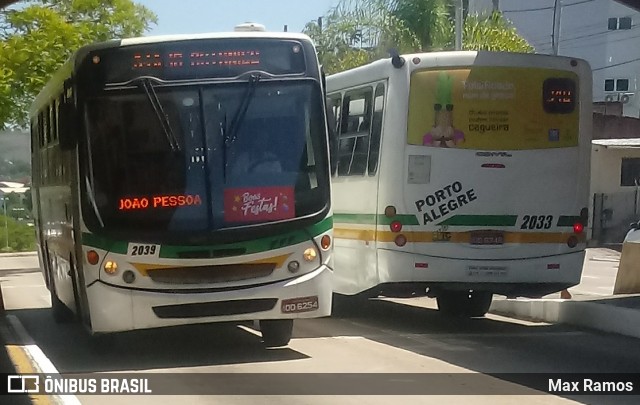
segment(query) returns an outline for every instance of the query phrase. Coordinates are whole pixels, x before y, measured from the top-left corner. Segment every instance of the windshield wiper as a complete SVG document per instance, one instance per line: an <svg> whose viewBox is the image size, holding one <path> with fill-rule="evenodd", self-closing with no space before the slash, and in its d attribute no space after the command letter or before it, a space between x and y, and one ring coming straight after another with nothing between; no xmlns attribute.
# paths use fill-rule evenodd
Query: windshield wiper
<svg viewBox="0 0 640 405"><path fill-rule="evenodd" d="M166 113L149 78L141 78L141 84L165 134L173 152L181 151L181 147L173 132Z"/></svg>
<svg viewBox="0 0 640 405"><path fill-rule="evenodd" d="M102 228L104 228L104 223L99 211L92 186L88 176L85 176L85 178L86 186L90 202L96 216Z"/></svg>
<svg viewBox="0 0 640 405"><path fill-rule="evenodd" d="M254 96L257 85L261 78L261 76L257 74L252 74L249 78L249 84L243 96L240 104L235 114L227 131L225 131L225 139L224 137L225 146L228 147L236 140L240 127L242 124L247 111Z"/></svg>

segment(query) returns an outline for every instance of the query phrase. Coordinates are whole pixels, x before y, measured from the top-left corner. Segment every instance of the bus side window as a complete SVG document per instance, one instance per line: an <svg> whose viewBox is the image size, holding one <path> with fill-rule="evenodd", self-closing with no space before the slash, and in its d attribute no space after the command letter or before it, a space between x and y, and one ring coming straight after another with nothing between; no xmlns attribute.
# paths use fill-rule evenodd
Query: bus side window
<svg viewBox="0 0 640 405"><path fill-rule="evenodd" d="M342 101L340 92L336 94L327 97L327 114L329 138L329 150L331 166L331 175L334 176L337 174L338 160L338 147L339 127Z"/></svg>
<svg viewBox="0 0 640 405"><path fill-rule="evenodd" d="M378 165L381 141L382 124L384 111L385 85L380 82L376 87L374 99L374 103L370 145L368 161L368 175L375 175Z"/></svg>
<svg viewBox="0 0 640 405"><path fill-rule="evenodd" d="M368 163L369 143L372 112L372 87L367 87L361 89L355 90L346 94L342 105L342 114L341 129L339 137L338 154L338 176L363 175L366 173Z"/></svg>

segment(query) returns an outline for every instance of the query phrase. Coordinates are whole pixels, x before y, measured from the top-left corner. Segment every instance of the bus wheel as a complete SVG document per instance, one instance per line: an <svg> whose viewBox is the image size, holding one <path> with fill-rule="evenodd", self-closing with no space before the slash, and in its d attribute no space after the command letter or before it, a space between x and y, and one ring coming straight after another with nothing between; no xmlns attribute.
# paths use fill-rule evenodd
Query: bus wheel
<svg viewBox="0 0 640 405"><path fill-rule="evenodd" d="M447 315L461 317L483 317L488 311L492 301L492 293L483 291L445 291L440 293L437 297L438 310Z"/></svg>
<svg viewBox="0 0 640 405"><path fill-rule="evenodd" d="M277 320L260 320L260 328L264 345L267 347L277 347L286 346L289 342L292 336L293 323L293 319L281 319Z"/></svg>
<svg viewBox="0 0 640 405"><path fill-rule="evenodd" d="M74 313L68 308L66 306L57 296L54 279L50 275L49 286L51 301L51 306L53 318L56 323L67 323L73 321L75 317Z"/></svg>

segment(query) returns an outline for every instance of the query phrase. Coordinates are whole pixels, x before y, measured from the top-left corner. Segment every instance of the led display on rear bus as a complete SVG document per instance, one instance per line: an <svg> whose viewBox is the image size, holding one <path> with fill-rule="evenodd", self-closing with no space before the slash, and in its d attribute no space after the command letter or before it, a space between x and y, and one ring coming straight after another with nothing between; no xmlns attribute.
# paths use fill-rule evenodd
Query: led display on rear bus
<svg viewBox="0 0 640 405"><path fill-rule="evenodd" d="M214 39L179 41L146 44L94 51L90 56L90 69L94 69L106 83L121 83L143 76L150 76L165 80L179 80L236 77L251 70L259 70L273 75L296 74L304 73L306 67L304 50L301 42L295 40L253 39Z"/></svg>

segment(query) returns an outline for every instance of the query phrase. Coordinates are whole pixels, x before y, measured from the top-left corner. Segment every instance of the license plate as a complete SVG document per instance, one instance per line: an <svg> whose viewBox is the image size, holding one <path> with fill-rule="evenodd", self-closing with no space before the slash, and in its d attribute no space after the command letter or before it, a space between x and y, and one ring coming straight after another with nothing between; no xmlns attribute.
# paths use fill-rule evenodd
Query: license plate
<svg viewBox="0 0 640 405"><path fill-rule="evenodd" d="M503 232L499 231L472 231L470 239L470 244L475 245L500 245L504 244L504 236Z"/></svg>
<svg viewBox="0 0 640 405"><path fill-rule="evenodd" d="M303 297L291 299L283 300L281 304L281 313L296 313L312 311L317 310L319 306L318 300L318 296L309 296L307 297Z"/></svg>

